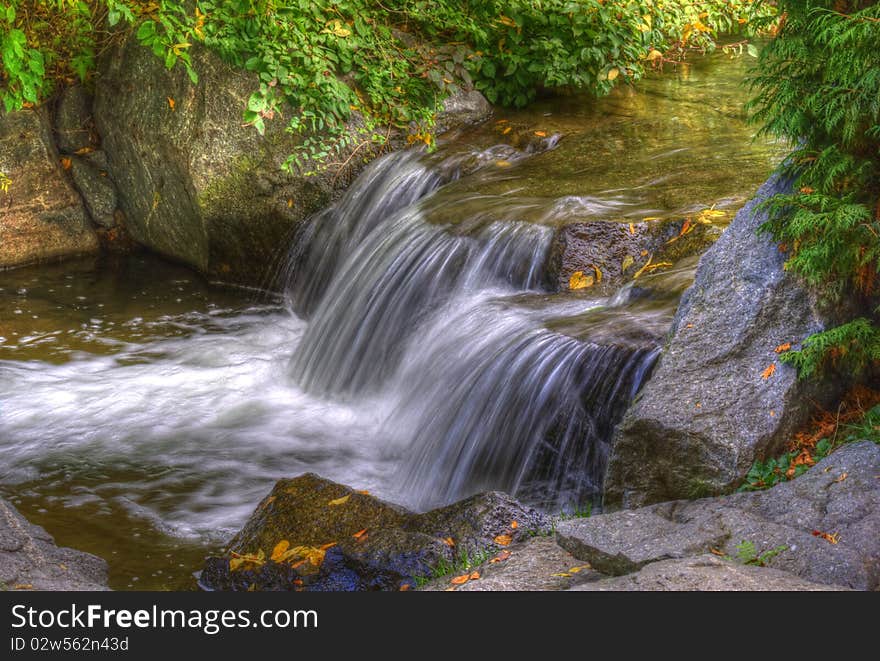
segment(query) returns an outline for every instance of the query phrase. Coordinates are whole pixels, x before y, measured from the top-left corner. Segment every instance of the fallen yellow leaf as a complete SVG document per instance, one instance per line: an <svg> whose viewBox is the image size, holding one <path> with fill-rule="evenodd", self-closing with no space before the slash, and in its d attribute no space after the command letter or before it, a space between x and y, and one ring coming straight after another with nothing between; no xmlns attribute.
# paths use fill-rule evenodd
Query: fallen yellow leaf
<svg viewBox="0 0 880 661"><path fill-rule="evenodd" d="M339 506L347 503L351 496L349 493L348 495L329 501L328 504L330 506Z"/></svg>
<svg viewBox="0 0 880 661"><path fill-rule="evenodd" d="M595 279L593 276L586 276L583 271L576 271L571 276L569 282L569 286L571 290L576 290L593 286Z"/></svg>
<svg viewBox="0 0 880 661"><path fill-rule="evenodd" d="M499 160L494 164L498 167L508 167L512 164L508 161L504 160Z"/></svg>
<svg viewBox="0 0 880 661"><path fill-rule="evenodd" d="M450 583L453 585L462 585L470 580L470 574L465 574L463 575L457 576L451 579Z"/></svg>
<svg viewBox="0 0 880 661"><path fill-rule="evenodd" d="M495 536L494 541L495 543L502 546L506 546L510 544L512 540L512 536L505 534Z"/></svg>
<svg viewBox="0 0 880 661"><path fill-rule="evenodd" d="M766 369L762 371L761 375L764 380L768 379L775 373L776 369L776 363L771 363Z"/></svg>
<svg viewBox="0 0 880 661"><path fill-rule="evenodd" d="M175 101L172 97L167 97L167 100L169 107L172 111L175 110Z"/></svg>
<svg viewBox="0 0 880 661"><path fill-rule="evenodd" d="M502 132L503 135L505 135L511 132L512 131L512 127L508 126Z"/></svg>
<svg viewBox="0 0 880 661"><path fill-rule="evenodd" d="M269 558L273 561L279 561L283 555L288 549L291 543L287 540L281 540L274 548Z"/></svg>
<svg viewBox="0 0 880 661"><path fill-rule="evenodd" d="M834 482L838 483L842 482L847 479L849 473L845 472L839 476L839 477L834 480Z"/></svg>
<svg viewBox="0 0 880 661"><path fill-rule="evenodd" d="M612 81L616 79L619 75L620 73L619 69L615 67L616 68L613 68L608 71L606 76L607 80Z"/></svg>
<svg viewBox="0 0 880 661"><path fill-rule="evenodd" d="M535 131L534 134L539 137L546 137L547 135L548 134L544 131Z"/></svg>
<svg viewBox="0 0 880 661"><path fill-rule="evenodd" d="M634 264L634 258L630 255L626 255L622 261L621 268L622 272L624 272Z"/></svg>

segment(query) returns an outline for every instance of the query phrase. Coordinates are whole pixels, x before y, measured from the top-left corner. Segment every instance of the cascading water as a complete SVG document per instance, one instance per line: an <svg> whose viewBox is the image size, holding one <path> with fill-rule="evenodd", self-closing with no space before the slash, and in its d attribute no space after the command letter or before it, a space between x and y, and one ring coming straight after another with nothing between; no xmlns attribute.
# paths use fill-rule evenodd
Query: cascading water
<svg viewBox="0 0 880 661"><path fill-rule="evenodd" d="M312 309L308 326L292 359L292 376L304 390L318 396L355 400L360 396L379 396L395 405L381 432L402 457L395 481L400 499L424 509L485 489L503 489L552 508L577 505L599 495L611 432L657 356L654 348L592 344L561 335L543 326L553 307L530 311L508 299L524 292L538 292L544 279L543 268L553 235L551 215L565 212L568 205L552 205L540 224L521 220L535 211L526 204L487 199L452 202L455 224L427 221L432 201L424 198L442 182L451 180L449 164L463 159L448 159L432 172L411 154L387 156L329 215L342 229L334 242L316 241L295 255L300 269L291 296L306 296L310 302L297 309ZM323 290L320 299L302 284L311 281L310 266ZM600 303L580 301L580 310ZM470 159L480 163L491 161L483 155Z"/></svg>

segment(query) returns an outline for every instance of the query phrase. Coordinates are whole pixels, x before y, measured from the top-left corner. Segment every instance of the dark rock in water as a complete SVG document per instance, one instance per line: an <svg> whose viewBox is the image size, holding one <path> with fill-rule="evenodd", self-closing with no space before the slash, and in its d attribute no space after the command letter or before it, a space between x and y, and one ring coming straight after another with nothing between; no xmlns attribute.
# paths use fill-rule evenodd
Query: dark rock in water
<svg viewBox="0 0 880 661"><path fill-rule="evenodd" d="M846 588L807 581L789 573L771 568L741 564L707 554L689 558L660 561L646 566L637 572L623 576L581 583L568 589L576 591L828 591L845 590Z"/></svg>
<svg viewBox="0 0 880 661"><path fill-rule="evenodd" d="M103 560L95 556L68 548L56 546L51 536L42 528L30 523L7 501L0 499L0 590L107 590L107 565Z"/></svg>
<svg viewBox="0 0 880 661"><path fill-rule="evenodd" d="M645 267L650 270L651 264L674 263L688 256L700 254L720 236L720 229L709 224L680 219L676 220L659 220L635 223L600 221L576 222L563 225L556 232L545 262L546 285L552 290L568 290L572 274L581 271L586 276L593 277L596 283L589 288L590 295L609 295ZM597 277L597 268L602 277Z"/></svg>
<svg viewBox="0 0 880 661"><path fill-rule="evenodd" d="M57 103L54 119L54 127L56 144L61 153L72 154L83 149L95 149L98 145L97 134L95 129L91 110L92 100L86 90L80 85L73 85L63 90Z"/></svg>
<svg viewBox="0 0 880 661"><path fill-rule="evenodd" d="M651 377L622 422L615 438L605 481L605 508L609 509L726 492L738 485L756 458L775 453L795 429L807 421L814 402L834 396L833 386L820 393L814 384L798 379L794 368L780 363L774 348L786 342L796 344L826 326L814 296L795 277L782 269L786 256L768 236L756 234L767 214L758 207L761 201L788 187L775 177L763 185L756 195L736 216L729 228L701 259L694 284L682 300L672 326L671 337ZM776 370L765 379L766 370L772 365Z"/></svg>
<svg viewBox="0 0 880 661"><path fill-rule="evenodd" d="M0 269L77 255L93 254L98 251L98 241L81 200L67 179L53 142L49 120L44 109L0 113L0 170L4 175L5 190L0 190Z"/></svg>
<svg viewBox="0 0 880 661"><path fill-rule="evenodd" d="M611 574L632 573L654 562L697 555L714 550L732 557L741 555L743 542L753 545L756 557L772 550L765 562L771 567L787 571L809 581L864 590L880 589L880 470L880 447L868 440L844 446L799 477L764 491L690 501L666 502L630 511L625 511L561 523L557 529L557 541L575 556L589 562L599 571ZM822 533L833 536L837 543L828 540Z"/></svg>
<svg viewBox="0 0 880 661"><path fill-rule="evenodd" d="M293 109L284 108L283 115L267 121L264 137L251 126L243 125L242 114L250 94L259 87L257 74L228 66L206 49L194 47L189 50L200 79L194 86L180 66L170 70L132 36L100 62L101 81L95 100L95 118L110 165L110 174L120 190L120 206L126 215L128 231L137 242L222 280L271 287L278 265L302 221L326 205L379 150L360 148L360 138L336 158L349 164L343 173L332 168L314 175L285 173L280 167L302 139L286 130ZM347 128L353 135L363 124L355 115ZM473 119L473 108L466 105L465 120ZM454 112L446 120L454 124Z"/></svg>
<svg viewBox="0 0 880 661"><path fill-rule="evenodd" d="M280 480L267 498L262 501L243 528L230 542L225 556L209 558L200 578L200 584L207 589L313 590L395 590L404 584L414 584L416 577L427 576L441 562L452 562L457 556L499 547L494 540L498 535L509 535L512 542L549 528L549 522L544 516L501 493L491 492L477 495L449 506L422 514L418 514L310 473L290 480ZM288 557L282 558L279 548L289 551Z"/></svg>

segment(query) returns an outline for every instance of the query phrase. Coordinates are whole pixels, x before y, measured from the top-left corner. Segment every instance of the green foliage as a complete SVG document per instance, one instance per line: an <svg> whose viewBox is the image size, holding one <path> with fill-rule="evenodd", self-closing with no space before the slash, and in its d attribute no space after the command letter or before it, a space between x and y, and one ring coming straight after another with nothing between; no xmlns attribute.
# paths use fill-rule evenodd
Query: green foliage
<svg viewBox="0 0 880 661"><path fill-rule="evenodd" d="M137 39L171 69L182 65L194 83L198 78L189 53L197 43L210 48L228 62L256 73L260 82L243 109L245 122L261 132L289 106L288 129L302 136L300 147L286 165L303 169L311 163L338 155L355 140L382 144L392 128L405 129L412 140L432 144L435 114L442 100L461 87L476 86L495 104L525 106L541 89L573 87L604 95L621 81L635 81L664 53L713 48L716 34L746 28L757 11L751 0L523 0L464 2L449 0L388 0L384 3L353 0L12 0L0 21L0 43L4 52L0 95L8 110L39 101L50 95L56 82L74 75L85 79L94 66L95 54L121 35L120 26L130 23ZM356 137L345 127L358 112ZM761 8L758 13L772 14L773 8Z"/></svg>
<svg viewBox="0 0 880 661"><path fill-rule="evenodd" d="M810 468L810 463L795 463L798 453L788 452L777 457L755 462L746 477L746 481L738 491L754 491L766 489L799 476ZM819 440L812 451L811 458L815 463L827 457L834 449L844 444L864 440L869 440L880 445L880 404L870 409L861 420L842 426L832 437Z"/></svg>
<svg viewBox="0 0 880 661"><path fill-rule="evenodd" d="M492 558L495 553L493 546L471 552L465 549L458 552L450 559L443 557L432 567L430 576L415 576L416 587L421 587L435 579L453 575L459 575L472 570L484 564Z"/></svg>
<svg viewBox="0 0 880 661"><path fill-rule="evenodd" d="M777 37L761 52L757 72L751 81L757 92L751 107L764 132L787 139L797 146L784 167L795 180L795 193L776 196L767 203L771 219L762 227L789 251L787 267L818 288L832 302L849 301L870 309L880 272L880 44L880 3L836 0L781 0L778 4L786 17ZM859 372L871 366L880 355L880 327L875 309L868 318L864 316L807 340L803 349L785 358L798 366L803 376L812 376L831 366Z"/></svg>
<svg viewBox="0 0 880 661"><path fill-rule="evenodd" d="M754 543L748 540L743 540L740 544L736 545L737 555L737 560L744 564L757 566L766 567L770 560L779 554L788 549L788 546L782 545L764 551L759 553Z"/></svg>

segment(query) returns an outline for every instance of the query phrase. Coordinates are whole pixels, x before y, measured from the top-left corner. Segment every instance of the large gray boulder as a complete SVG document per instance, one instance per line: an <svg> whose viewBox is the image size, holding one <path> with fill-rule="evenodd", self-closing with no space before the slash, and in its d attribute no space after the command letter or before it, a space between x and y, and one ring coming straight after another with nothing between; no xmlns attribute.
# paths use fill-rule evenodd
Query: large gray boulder
<svg viewBox="0 0 880 661"><path fill-rule="evenodd" d="M633 573L652 563L714 552L736 558L741 554L743 541L752 545L755 558L763 557L768 566L792 573L808 581L863 590L880 589L880 479L880 445L866 441L845 445L798 478L763 491L690 501L676 501L561 523L557 529L558 544L602 573L617 575Z"/></svg>
<svg viewBox="0 0 880 661"><path fill-rule="evenodd" d="M51 536L42 528L30 523L7 501L0 499L0 590L107 590L107 565L103 560L95 556L71 549L56 546Z"/></svg>
<svg viewBox="0 0 880 661"><path fill-rule="evenodd" d="M705 591L709 592L726 591L833 591L846 589L839 586L831 586L807 581L789 573L771 568L740 564L711 555L703 555L695 557L653 563L632 574L578 584L568 589L575 591Z"/></svg>
<svg viewBox="0 0 880 661"><path fill-rule="evenodd" d="M0 190L0 269L98 252L98 241L80 197L71 185L60 162L53 140L50 122L46 109L0 113L0 170L8 187L6 191Z"/></svg>
<svg viewBox="0 0 880 661"><path fill-rule="evenodd" d="M302 221L326 205L378 151L356 143L336 159L348 164L342 173L333 168L314 176L285 173L279 168L301 139L285 130L292 110L285 107L283 116L266 121L265 137L241 121L250 94L258 88L257 74L232 68L204 48L193 47L191 54L200 79L194 86L180 66L168 71L160 60L131 37L102 60L95 102L95 118L109 161L110 175L119 189L119 203L126 216L127 228L135 241L219 279L270 287L274 271ZM472 102L461 104L461 121L475 121L476 105ZM455 125L456 107L453 103L443 117L444 124ZM355 117L347 129L354 134L360 126Z"/></svg>
<svg viewBox="0 0 880 661"><path fill-rule="evenodd" d="M620 425L610 457L604 488L606 509L638 507L647 503L728 492L741 481L756 458L777 452L795 429L807 421L815 402L835 396L834 386L825 385L821 393L813 383L798 379L795 368L782 364L775 348L789 342L795 347L805 338L827 326L814 295L783 267L787 255L767 236L756 233L767 217L758 204L770 196L788 189L787 183L773 176L738 214L719 240L702 256L693 287L687 292L674 319L669 340L652 375Z"/></svg>

